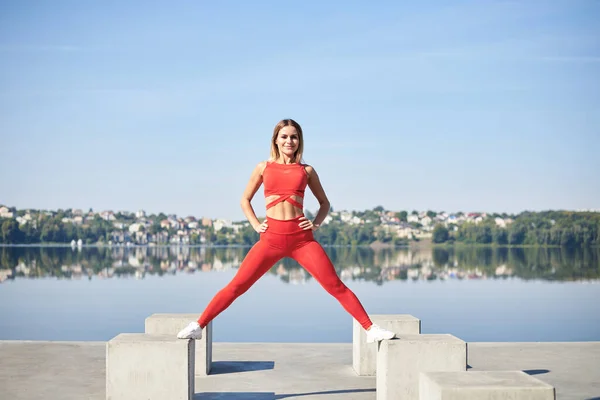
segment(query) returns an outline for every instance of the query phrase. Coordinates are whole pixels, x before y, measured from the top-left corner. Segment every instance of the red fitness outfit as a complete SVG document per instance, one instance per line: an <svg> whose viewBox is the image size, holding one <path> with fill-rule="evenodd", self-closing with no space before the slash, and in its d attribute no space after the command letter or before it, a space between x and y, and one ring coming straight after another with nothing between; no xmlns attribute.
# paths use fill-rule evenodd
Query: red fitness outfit
<svg viewBox="0 0 600 400"><path fill-rule="evenodd" d="M366 331L372 323L360 302L354 294L339 278L329 258L322 247L314 238L312 230L302 230L298 225L301 217L288 220L279 220L267 216L267 231L260 234L260 240L251 248L239 268L235 276L229 284L216 294L197 322L203 328L234 301L238 297L244 293L279 260L285 257L293 258L304 268L332 295L339 301L346 311L352 315ZM301 209L302 205L291 196L303 197L309 179L303 164L280 164L269 161L263 172L264 196L278 195L280 196L266 205L267 209L281 202L286 201Z"/></svg>

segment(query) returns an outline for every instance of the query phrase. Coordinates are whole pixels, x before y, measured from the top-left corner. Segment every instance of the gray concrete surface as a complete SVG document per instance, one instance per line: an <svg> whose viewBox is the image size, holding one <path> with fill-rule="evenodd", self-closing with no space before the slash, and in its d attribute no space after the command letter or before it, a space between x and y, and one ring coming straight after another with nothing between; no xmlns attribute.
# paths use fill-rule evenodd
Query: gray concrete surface
<svg viewBox="0 0 600 400"><path fill-rule="evenodd" d="M209 376L195 378L196 400L274 400L278 399L321 400L355 399L360 400L375 400L375 377L358 377L352 367L352 343L341 344L213 343L213 368ZM29 400L105 400L105 342L56 342L0 341L0 400ZM557 399L573 400L592 399L600 400L600 342L570 343L468 343L468 363L471 371L500 370L521 370L556 387Z"/></svg>
<svg viewBox="0 0 600 400"><path fill-rule="evenodd" d="M468 365L473 368L468 371L482 371L521 370L555 387L557 399L580 400L600 400L600 342L570 342L548 343L508 343L468 343Z"/></svg>
<svg viewBox="0 0 600 400"><path fill-rule="evenodd" d="M520 400L555 400L555 389L550 385L522 371L469 371L467 372L421 372L419 382L419 394L421 399L436 400L499 400L503 399Z"/></svg>

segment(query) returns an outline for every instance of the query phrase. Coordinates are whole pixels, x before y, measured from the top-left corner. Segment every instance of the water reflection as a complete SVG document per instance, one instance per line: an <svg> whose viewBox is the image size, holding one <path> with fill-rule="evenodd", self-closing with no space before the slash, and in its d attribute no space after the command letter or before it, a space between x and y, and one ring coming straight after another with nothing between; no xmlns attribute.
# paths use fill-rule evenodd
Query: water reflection
<svg viewBox="0 0 600 400"><path fill-rule="evenodd" d="M597 280L600 276L600 248L571 249L561 248L504 248L470 247L414 249L388 249L374 250L366 247L342 248L326 248L342 279L371 281L380 284L392 280L408 280L482 279L516 277L526 280L535 279L564 281L583 280ZM0 247L0 283L9 279L51 277L74 279L133 277L141 279L147 274L158 275L237 269L250 248L232 247L217 248L195 247L87 247L79 248L57 247ZM302 283L313 278L292 259L282 259L268 273L279 276L282 281L294 284Z"/></svg>

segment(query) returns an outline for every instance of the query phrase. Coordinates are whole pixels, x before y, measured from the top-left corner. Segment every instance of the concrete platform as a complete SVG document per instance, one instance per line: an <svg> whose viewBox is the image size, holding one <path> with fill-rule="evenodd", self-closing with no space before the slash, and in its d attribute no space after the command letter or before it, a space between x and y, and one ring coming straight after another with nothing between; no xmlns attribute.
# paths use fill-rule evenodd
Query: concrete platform
<svg viewBox="0 0 600 400"><path fill-rule="evenodd" d="M436 400L498 400L502 399L521 400L555 400L555 391L553 387L537 378L522 371L470 371L468 372L421 372L419 382L419 399Z"/></svg>
<svg viewBox="0 0 600 400"><path fill-rule="evenodd" d="M448 371L466 372L467 366L467 343L451 334L401 334L395 339L382 341L379 345L377 356L377 367L376 384L377 400L419 400L419 384L421 372L436 371L450 372Z"/></svg>
<svg viewBox="0 0 600 400"><path fill-rule="evenodd" d="M352 367L352 343L341 344L213 343L213 369L208 377L195 377L196 394L194 400L271 400L293 398L301 400L336 400L340 399L375 400L375 377L358 377ZM78 399L105 400L105 342L56 342L0 341L0 398L15 400L65 400ZM556 388L557 399L573 400L600 399L600 342L569 343L474 343L469 343L468 362L471 371L523 370Z"/></svg>
<svg viewBox="0 0 600 400"><path fill-rule="evenodd" d="M176 336L164 334L122 333L111 339L106 345L106 399L115 400L193 400L195 393L194 387L195 381L195 340L179 340Z"/></svg>

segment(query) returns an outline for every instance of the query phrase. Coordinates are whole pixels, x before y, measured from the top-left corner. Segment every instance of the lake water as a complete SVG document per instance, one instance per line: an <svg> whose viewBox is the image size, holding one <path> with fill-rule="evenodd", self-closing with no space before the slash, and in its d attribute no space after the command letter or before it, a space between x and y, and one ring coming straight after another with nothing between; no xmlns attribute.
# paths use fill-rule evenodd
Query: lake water
<svg viewBox="0 0 600 400"><path fill-rule="evenodd" d="M600 249L566 249L458 247L453 249L388 249L375 251L368 248L330 248L326 249L346 285L354 291L370 314L410 314L422 319L422 333L450 333L466 341L600 341ZM41 340L108 340L122 332L143 332L145 318L154 313L201 313L214 294L233 277L249 248L149 247L0 247L0 339ZM278 263L245 294L213 321L214 340L220 342L352 342L352 320L335 299L325 292L316 281L292 260L285 259Z"/></svg>

